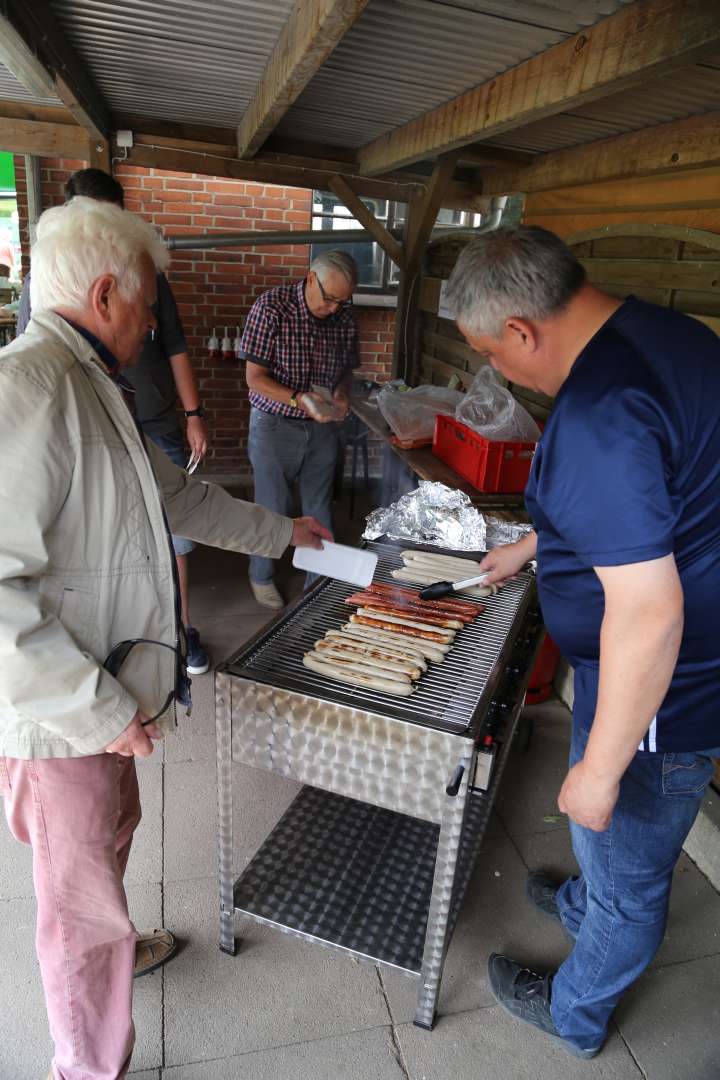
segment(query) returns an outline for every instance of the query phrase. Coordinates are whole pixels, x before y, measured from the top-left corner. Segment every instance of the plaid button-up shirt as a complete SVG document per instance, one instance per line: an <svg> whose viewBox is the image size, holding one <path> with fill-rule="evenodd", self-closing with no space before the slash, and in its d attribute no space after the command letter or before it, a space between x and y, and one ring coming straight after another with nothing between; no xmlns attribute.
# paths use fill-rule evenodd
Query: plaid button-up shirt
<svg viewBox="0 0 720 1080"><path fill-rule="evenodd" d="M242 334L241 355L244 360L263 366L275 381L298 392L308 392L315 385L334 389L345 374L359 364L357 330L350 304L324 319L317 318L310 312L305 299L305 280L295 283L275 288L261 295L250 310ZM307 420L307 413L250 390L249 398L252 405L262 411Z"/></svg>

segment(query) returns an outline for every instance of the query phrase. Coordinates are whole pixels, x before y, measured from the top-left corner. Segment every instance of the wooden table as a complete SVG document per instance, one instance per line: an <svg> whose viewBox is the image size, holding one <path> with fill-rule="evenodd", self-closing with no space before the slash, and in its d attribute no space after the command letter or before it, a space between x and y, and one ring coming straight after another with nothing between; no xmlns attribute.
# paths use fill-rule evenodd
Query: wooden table
<svg viewBox="0 0 720 1080"><path fill-rule="evenodd" d="M386 443L420 479L443 483L449 487L462 490L479 509L493 511L498 516L511 518L515 520L528 520L524 507L523 493L492 493L482 492L433 454L430 446L412 450L404 450L391 441L393 433L377 406L362 397L353 397L351 404L352 413L377 437ZM512 514L503 512L512 510Z"/></svg>

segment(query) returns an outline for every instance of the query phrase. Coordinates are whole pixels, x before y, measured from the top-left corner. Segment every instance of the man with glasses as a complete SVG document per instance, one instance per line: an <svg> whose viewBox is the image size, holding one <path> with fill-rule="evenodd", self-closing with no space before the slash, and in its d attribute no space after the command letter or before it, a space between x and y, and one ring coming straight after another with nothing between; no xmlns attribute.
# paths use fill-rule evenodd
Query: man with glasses
<svg viewBox="0 0 720 1080"><path fill-rule="evenodd" d="M329 528L331 524L331 498L338 451L338 423L347 415L352 369L358 365L357 333L350 300L358 279L355 261L343 251L325 251L313 261L306 279L270 290L259 297L249 313L241 339L251 406L248 451L254 474L255 503L282 514L289 513L293 504L293 485L298 484L302 514L310 514ZM267 608L280 609L284 602L274 582L274 559L254 555L250 560L249 578L256 601Z"/></svg>

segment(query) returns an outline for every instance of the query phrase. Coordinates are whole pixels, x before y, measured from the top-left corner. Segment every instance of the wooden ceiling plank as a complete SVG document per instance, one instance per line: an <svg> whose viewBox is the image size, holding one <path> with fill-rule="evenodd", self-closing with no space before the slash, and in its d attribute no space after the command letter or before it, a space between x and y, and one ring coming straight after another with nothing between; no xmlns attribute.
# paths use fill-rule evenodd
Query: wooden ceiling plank
<svg viewBox="0 0 720 1080"><path fill-rule="evenodd" d="M303 167L257 158L250 161L226 156L227 147L216 153L195 152L189 149L166 148L153 145L143 145L136 142L125 159L129 165L262 183L267 183L307 189L329 190L329 180L336 173L310 167L310 161ZM405 202L413 196L426 194L429 182L427 177L422 184L414 178L404 180L364 177L346 172L345 176L357 195L381 198ZM447 207L466 210L475 209L479 194L477 187L455 181L448 186L442 204ZM121 157L125 154L114 146L113 154Z"/></svg>
<svg viewBox="0 0 720 1080"><path fill-rule="evenodd" d="M88 156L88 134L82 127L74 125L30 121L12 118L0 117L0 150L15 153L86 160Z"/></svg>
<svg viewBox="0 0 720 1080"><path fill-rule="evenodd" d="M237 149L239 157L252 157L262 145L314 75L366 7L368 0L298 0L285 24L250 103L238 126L237 133Z"/></svg>
<svg viewBox="0 0 720 1080"><path fill-rule="evenodd" d="M76 120L99 146L115 127L111 114L85 65L65 35L47 0L5 0L7 10L13 24L28 46L41 60L52 81L56 93Z"/></svg>
<svg viewBox="0 0 720 1080"><path fill-rule="evenodd" d="M680 67L691 65L719 46L720 40L720 4L715 0L637 0L594 25L556 45L537 56L368 143L357 155L362 174L374 175L483 139L487 139L536 121L619 92Z"/></svg>
<svg viewBox="0 0 720 1080"><path fill-rule="evenodd" d="M389 258L403 269L405 260L402 246L387 230L374 214L356 194L344 176L337 174L330 179L329 183L330 189L341 201L353 215L374 238Z"/></svg>
<svg viewBox="0 0 720 1080"><path fill-rule="evenodd" d="M483 174L482 184L483 196L519 191L530 193L626 178L697 169L720 164L720 111L657 125L634 132L539 155L529 165L514 169L489 171Z"/></svg>

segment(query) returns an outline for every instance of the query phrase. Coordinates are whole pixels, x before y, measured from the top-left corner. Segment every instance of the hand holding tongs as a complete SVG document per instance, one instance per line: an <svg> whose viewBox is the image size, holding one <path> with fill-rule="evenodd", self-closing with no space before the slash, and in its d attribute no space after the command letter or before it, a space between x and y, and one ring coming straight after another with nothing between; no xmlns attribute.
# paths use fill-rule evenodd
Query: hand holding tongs
<svg viewBox="0 0 720 1080"><path fill-rule="evenodd" d="M420 591L420 598L427 600L440 598L469 587L476 585L483 585L489 576L489 571L485 573L469 578L454 582L446 581L440 581L430 585Z"/></svg>

